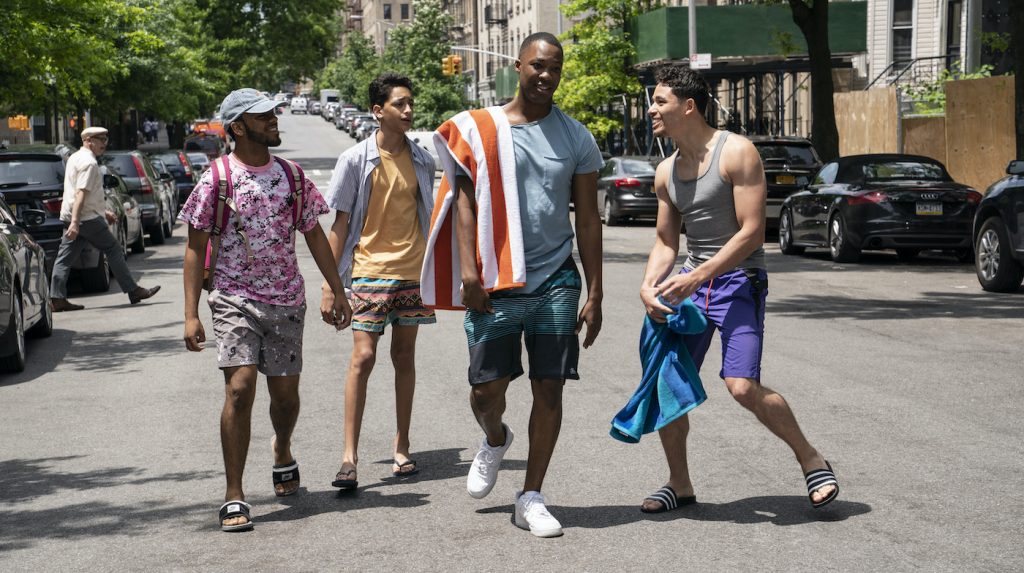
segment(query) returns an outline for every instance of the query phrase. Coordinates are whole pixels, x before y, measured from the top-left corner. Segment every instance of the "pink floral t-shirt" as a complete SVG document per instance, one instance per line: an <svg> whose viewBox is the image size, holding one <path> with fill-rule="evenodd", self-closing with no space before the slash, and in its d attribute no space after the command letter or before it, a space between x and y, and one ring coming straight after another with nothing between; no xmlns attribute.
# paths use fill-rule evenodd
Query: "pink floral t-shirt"
<svg viewBox="0 0 1024 573"><path fill-rule="evenodd" d="M304 279L299 271L293 239L294 199L285 169L273 159L266 166L256 167L243 164L232 154L229 158L235 210L228 209L228 222L222 233L214 280L214 288L222 292L270 304L285 306L299 306L305 303ZM200 230L212 230L217 196L211 168L206 171L182 208L178 219ZM306 177L302 211L297 231L305 234L318 224L318 217L330 211L315 185ZM238 233L240 229L248 237L249 251L243 237Z"/></svg>

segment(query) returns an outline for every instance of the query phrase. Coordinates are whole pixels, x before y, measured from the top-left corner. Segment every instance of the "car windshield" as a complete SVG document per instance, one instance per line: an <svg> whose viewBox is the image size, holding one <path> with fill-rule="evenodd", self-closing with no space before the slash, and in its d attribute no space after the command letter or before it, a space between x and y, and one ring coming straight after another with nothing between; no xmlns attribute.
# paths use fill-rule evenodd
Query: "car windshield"
<svg viewBox="0 0 1024 573"><path fill-rule="evenodd" d="M944 169L939 164L917 161L887 161L885 162L867 163L862 166L862 170L865 180L934 180L939 181L947 179Z"/></svg>
<svg viewBox="0 0 1024 573"><path fill-rule="evenodd" d="M655 167L649 162L641 160L622 160L621 165L623 173L628 176L651 176L655 175Z"/></svg>
<svg viewBox="0 0 1024 573"><path fill-rule="evenodd" d="M113 155L107 154L104 159L105 163L110 166L123 177L138 177L138 171L131 155Z"/></svg>
<svg viewBox="0 0 1024 573"><path fill-rule="evenodd" d="M755 144L763 163L768 164L777 163L784 163L789 165L806 166L812 166L817 164L816 160L811 147L806 145L781 144L775 143L768 144L763 143L759 144Z"/></svg>
<svg viewBox="0 0 1024 573"><path fill-rule="evenodd" d="M58 160L49 161L45 160L21 160L10 158L12 159L0 159L0 185L15 185L19 184L40 185L49 185L63 182L62 163Z"/></svg>

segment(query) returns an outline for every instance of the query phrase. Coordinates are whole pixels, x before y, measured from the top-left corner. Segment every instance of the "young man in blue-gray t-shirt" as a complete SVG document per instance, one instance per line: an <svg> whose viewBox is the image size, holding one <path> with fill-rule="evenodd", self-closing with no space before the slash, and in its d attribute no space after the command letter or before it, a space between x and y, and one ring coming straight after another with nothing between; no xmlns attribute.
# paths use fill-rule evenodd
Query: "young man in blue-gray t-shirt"
<svg viewBox="0 0 1024 573"><path fill-rule="evenodd" d="M462 265L463 302L467 310L465 321L470 357L471 406L485 436L472 465L466 485L473 498L484 498L493 488L500 463L514 436L502 420L509 381L523 374L521 359L523 334L528 352L533 398L526 477L522 491L516 495L514 524L542 538L562 535L561 525L547 510L540 491L560 429L562 410L562 390L565 379L578 379L577 366L579 351L578 334L585 322L587 331L583 346L590 347L601 327L601 226L596 201L597 172L604 164L593 137L583 126L553 106L553 95L559 83L563 58L562 46L552 34L536 33L524 39L516 65L519 76L519 92L503 109L511 126L517 178L527 280L525 287L488 294L481 285L476 264ZM476 253L476 223L473 184L467 177L458 178L456 231L461 253ZM587 287L587 300L577 315L583 282L572 257L574 231L569 215L570 199L575 205L575 226Z"/></svg>

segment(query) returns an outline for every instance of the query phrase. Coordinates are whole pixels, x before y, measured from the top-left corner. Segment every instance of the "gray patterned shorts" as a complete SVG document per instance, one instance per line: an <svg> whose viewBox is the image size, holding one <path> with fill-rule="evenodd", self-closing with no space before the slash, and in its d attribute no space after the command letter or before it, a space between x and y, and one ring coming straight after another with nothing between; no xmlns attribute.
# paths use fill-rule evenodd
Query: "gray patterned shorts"
<svg viewBox="0 0 1024 573"><path fill-rule="evenodd" d="M302 367L302 341L306 306L279 306L251 300L240 296L213 291L208 298L213 317L213 328L218 348L218 365L221 369L247 365L257 365L258 371L267 376L284 376L299 375Z"/></svg>

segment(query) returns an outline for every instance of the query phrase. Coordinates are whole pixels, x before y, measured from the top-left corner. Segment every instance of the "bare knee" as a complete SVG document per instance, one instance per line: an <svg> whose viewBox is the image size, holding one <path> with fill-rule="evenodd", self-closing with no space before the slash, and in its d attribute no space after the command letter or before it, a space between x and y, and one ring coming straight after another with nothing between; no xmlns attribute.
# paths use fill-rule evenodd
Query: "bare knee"
<svg viewBox="0 0 1024 573"><path fill-rule="evenodd" d="M272 378L268 380L268 385L271 401L271 406L276 409L287 411L297 410L300 402L298 387L298 376L290 377Z"/></svg>
<svg viewBox="0 0 1024 573"><path fill-rule="evenodd" d="M752 379L744 378L726 378L726 384L730 393L738 403L749 410L755 410L762 397L763 389L758 382Z"/></svg>
<svg viewBox="0 0 1024 573"><path fill-rule="evenodd" d="M536 380L532 382L534 405L549 410L555 410L560 408L562 403L562 392L564 385L564 381L558 380Z"/></svg>
<svg viewBox="0 0 1024 573"><path fill-rule="evenodd" d="M251 373L246 370L238 369L231 369L231 371L225 371L225 405L236 411L246 412L250 411L255 397L256 381L255 368L253 368Z"/></svg>
<svg viewBox="0 0 1024 573"><path fill-rule="evenodd" d="M392 362L396 369L402 368L406 369L414 367L415 361L415 346L411 345L405 345L393 344L390 353Z"/></svg>
<svg viewBox="0 0 1024 573"><path fill-rule="evenodd" d="M376 356L376 348L368 345L357 345L353 347L350 365L350 367L356 370L365 371L372 370L375 364Z"/></svg>
<svg viewBox="0 0 1024 573"><path fill-rule="evenodd" d="M500 408L504 400L504 387L493 383L475 384L471 389L471 398L478 411L487 412Z"/></svg>

